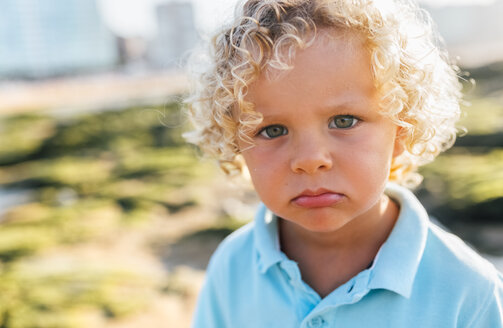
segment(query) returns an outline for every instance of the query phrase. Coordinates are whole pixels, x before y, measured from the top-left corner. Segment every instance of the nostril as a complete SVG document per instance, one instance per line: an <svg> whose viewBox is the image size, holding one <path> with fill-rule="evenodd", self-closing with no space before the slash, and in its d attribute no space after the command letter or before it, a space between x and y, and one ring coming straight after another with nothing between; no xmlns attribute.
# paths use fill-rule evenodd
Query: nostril
<svg viewBox="0 0 503 328"><path fill-rule="evenodd" d="M325 171L331 169L332 165L332 160L330 156L326 156L319 154L323 156L315 156L297 157L292 161L291 166L293 172L298 173L302 173L313 174L319 171Z"/></svg>

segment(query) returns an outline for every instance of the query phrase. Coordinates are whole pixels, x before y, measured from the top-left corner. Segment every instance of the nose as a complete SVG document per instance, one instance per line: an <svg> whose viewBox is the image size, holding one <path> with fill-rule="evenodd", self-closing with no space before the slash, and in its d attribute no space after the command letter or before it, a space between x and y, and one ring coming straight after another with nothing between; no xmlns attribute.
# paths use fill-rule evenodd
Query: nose
<svg viewBox="0 0 503 328"><path fill-rule="evenodd" d="M322 141L322 139L311 134L307 136L298 138L300 139L296 141L296 144L293 148L292 155L290 163L291 169L294 173L299 173L314 174L321 171L331 170L333 164L333 160L327 144L326 146L326 141Z"/></svg>

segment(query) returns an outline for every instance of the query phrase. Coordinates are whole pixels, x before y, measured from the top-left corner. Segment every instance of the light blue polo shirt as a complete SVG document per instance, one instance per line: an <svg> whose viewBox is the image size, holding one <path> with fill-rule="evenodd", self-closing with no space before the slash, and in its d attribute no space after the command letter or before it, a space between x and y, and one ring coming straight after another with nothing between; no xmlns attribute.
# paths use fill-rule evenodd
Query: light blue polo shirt
<svg viewBox="0 0 503 328"><path fill-rule="evenodd" d="M193 328L244 328L279 327L283 328L360 327L371 328L412 327L477 327L490 328L503 327L503 277L492 265L463 243L460 239L431 223L425 210L412 193L404 188L390 183L385 192L400 205L400 214L394 229L379 251L371 267L363 271L322 299L315 291L302 280L297 263L289 259L280 249L276 217L262 205L259 209L254 221L233 233L222 242L210 261L204 286L200 294L193 322Z"/></svg>

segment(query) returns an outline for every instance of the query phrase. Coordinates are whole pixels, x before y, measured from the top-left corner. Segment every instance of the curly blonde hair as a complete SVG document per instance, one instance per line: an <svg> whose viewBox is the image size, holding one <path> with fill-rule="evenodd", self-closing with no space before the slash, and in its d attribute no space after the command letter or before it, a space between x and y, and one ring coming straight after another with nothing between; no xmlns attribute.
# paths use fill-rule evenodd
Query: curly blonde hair
<svg viewBox="0 0 503 328"><path fill-rule="evenodd" d="M309 46L316 36L316 31L322 28L356 32L364 38L366 46L371 56L371 63L376 86L382 95L380 107L383 115L388 115L399 127L405 150L401 155L393 159L389 177L391 181L410 187L418 185L422 178L416 171L419 166L430 162L441 152L451 147L455 140L457 131L455 124L460 115L461 85L458 80L458 68L450 63L433 28L430 16L411 1L385 0L248 0L242 6L242 11L230 26L226 27L214 36L202 66L203 70L195 74L193 89L186 100L188 112L195 129L185 134L187 140L197 145L209 155L216 158L226 173L241 172L243 163L238 145L238 137L245 141L249 132L261 122L261 115L254 111L253 104L245 100L248 88L261 74L269 70L288 70L297 49L303 49Z"/></svg>

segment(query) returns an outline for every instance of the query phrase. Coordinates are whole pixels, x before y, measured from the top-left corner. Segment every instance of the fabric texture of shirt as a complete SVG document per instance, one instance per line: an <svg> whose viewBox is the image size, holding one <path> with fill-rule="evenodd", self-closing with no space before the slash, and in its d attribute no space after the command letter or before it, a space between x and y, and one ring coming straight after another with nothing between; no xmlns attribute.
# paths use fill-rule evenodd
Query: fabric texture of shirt
<svg viewBox="0 0 503 328"><path fill-rule="evenodd" d="M455 327L503 327L503 277L491 264L466 245L457 237L447 232L430 222L425 209L411 192L400 186L389 184L386 189L386 194L400 204L399 217L389 237L381 247L371 267L361 272L322 299L315 291L302 280L297 263L289 259L280 249L277 219L268 209L261 205L253 222L246 225L229 236L222 242L212 257L208 266L206 280L199 297L192 328L299 327L305 328L352 327L440 327L444 328Z"/></svg>

